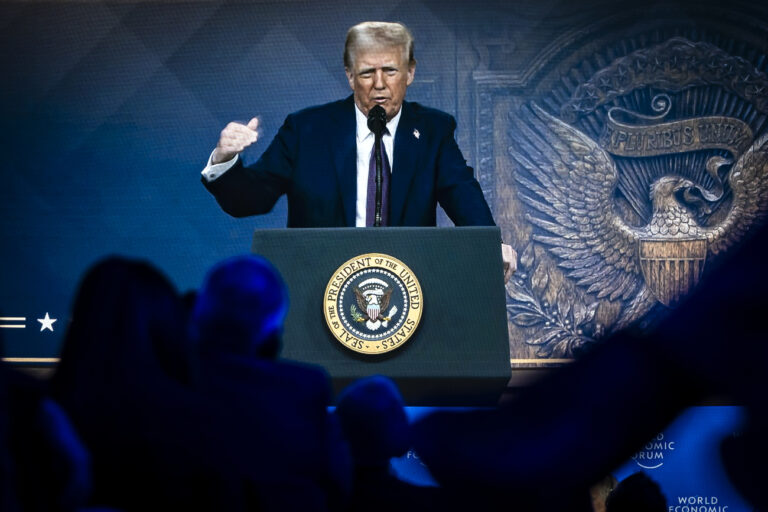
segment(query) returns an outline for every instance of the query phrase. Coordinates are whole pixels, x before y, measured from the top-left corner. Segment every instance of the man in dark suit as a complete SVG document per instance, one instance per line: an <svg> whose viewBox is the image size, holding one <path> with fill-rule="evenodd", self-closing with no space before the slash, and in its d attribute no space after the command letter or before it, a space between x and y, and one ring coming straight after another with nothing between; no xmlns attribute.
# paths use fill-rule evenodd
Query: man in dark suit
<svg viewBox="0 0 768 512"><path fill-rule="evenodd" d="M353 95L345 100L307 109L289 116L268 148L254 166L244 167L237 155L258 139L258 119L254 118L246 124L230 123L223 131L203 175L203 182L226 212L239 217L269 212L282 194L288 194L288 227L373 226L373 154L374 136L367 126L367 116L376 105L386 112L386 130L382 138L384 162L383 224L394 226L435 226L438 202L457 225L494 225L494 220L480 188L454 140L455 121L450 115L404 100L408 86L413 82L416 62L413 56L413 39L407 28L398 23L366 22L350 28L345 45L345 70ZM510 246L502 245L502 253L507 277L516 269L515 253Z"/></svg>
<svg viewBox="0 0 768 512"><path fill-rule="evenodd" d="M244 455L241 473L245 478L250 504L259 510L338 510L351 484L351 460L336 417L329 414L327 408L331 403L331 381L323 368L278 358L284 322L288 309L288 291L278 271L264 258L248 255L231 258L218 264L209 271L199 292L190 316L189 329L190 338L198 351L199 359L192 385L201 396L225 410L227 415L227 440L240 445ZM247 453L258 454L249 459Z"/></svg>

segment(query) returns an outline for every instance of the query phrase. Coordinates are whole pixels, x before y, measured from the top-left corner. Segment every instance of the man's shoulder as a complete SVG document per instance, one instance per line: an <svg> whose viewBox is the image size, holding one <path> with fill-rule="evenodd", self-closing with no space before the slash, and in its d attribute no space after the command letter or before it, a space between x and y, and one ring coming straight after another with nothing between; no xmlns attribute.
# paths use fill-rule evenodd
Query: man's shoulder
<svg viewBox="0 0 768 512"><path fill-rule="evenodd" d="M289 117L305 121L317 119L323 120L329 115L341 114L354 112L354 101L352 95L343 99L330 102L324 104L311 106L292 113ZM415 102L404 101L403 104L404 113L410 116L429 119L442 124L455 124L455 120L453 116L446 112Z"/></svg>
<svg viewBox="0 0 768 512"><path fill-rule="evenodd" d="M347 98L323 104L308 107L295 112L289 115L289 117L305 121L320 120L326 119L328 115L333 115L337 113L342 113L348 110L351 111L354 104L351 97L347 97Z"/></svg>
<svg viewBox="0 0 768 512"><path fill-rule="evenodd" d="M423 130L426 129L439 138L452 136L456 128L456 122L454 117L450 114L443 111L414 102L404 102L403 107L403 116L400 120L404 130L410 131L410 127L419 127Z"/></svg>
<svg viewBox="0 0 768 512"><path fill-rule="evenodd" d="M432 107L429 107L417 102L411 102L405 101L403 104L406 111L410 111L412 115L423 117L431 117L448 121L455 121L453 116L450 114Z"/></svg>
<svg viewBox="0 0 768 512"><path fill-rule="evenodd" d="M406 120L404 125L418 124L429 127L437 132L443 133L445 135L452 134L456 127L456 123L455 119L451 114L416 102L404 102L403 107L403 115Z"/></svg>

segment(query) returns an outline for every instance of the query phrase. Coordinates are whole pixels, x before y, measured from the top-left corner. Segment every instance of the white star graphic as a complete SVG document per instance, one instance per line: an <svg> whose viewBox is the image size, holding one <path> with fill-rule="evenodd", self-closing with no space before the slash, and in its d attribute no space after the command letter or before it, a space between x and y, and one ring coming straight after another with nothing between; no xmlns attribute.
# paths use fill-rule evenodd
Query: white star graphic
<svg viewBox="0 0 768 512"><path fill-rule="evenodd" d="M420 137L420 132L416 129L414 129L413 134L416 139L419 139Z"/></svg>
<svg viewBox="0 0 768 512"><path fill-rule="evenodd" d="M41 323L41 327L40 331L42 332L43 330L47 329L53 332L53 323L57 321L57 319L53 319L49 316L48 312L46 312L45 317L41 319L37 319L37 321Z"/></svg>

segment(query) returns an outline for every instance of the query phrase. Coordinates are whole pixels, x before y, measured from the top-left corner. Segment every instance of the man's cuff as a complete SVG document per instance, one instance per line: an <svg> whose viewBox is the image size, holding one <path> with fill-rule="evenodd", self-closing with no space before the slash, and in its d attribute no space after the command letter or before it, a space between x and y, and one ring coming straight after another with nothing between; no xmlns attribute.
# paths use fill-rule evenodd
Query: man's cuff
<svg viewBox="0 0 768 512"><path fill-rule="evenodd" d="M228 171L230 168L234 166L239 156L237 155L228 161L217 164L213 164L212 161L214 150L209 157L206 167L200 172L206 181L210 182L218 178Z"/></svg>

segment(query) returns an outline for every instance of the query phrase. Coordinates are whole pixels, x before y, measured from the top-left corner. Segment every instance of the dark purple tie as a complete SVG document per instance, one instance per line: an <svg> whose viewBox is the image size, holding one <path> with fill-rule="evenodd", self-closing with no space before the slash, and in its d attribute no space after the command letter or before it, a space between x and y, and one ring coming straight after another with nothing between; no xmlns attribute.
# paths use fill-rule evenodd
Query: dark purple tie
<svg viewBox="0 0 768 512"><path fill-rule="evenodd" d="M370 155L367 194L366 217L366 226L370 227L374 225L376 197L376 186L375 179L376 175L375 154L375 142ZM382 139L381 143L382 167L382 195L381 226L388 226L389 186L391 171L388 157Z"/></svg>

